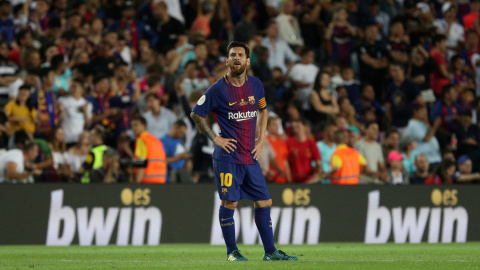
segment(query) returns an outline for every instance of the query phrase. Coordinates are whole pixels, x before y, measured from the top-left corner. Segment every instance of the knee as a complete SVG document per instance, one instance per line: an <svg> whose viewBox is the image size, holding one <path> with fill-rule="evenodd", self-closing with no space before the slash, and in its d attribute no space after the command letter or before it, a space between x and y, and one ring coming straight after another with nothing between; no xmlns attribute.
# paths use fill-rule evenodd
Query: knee
<svg viewBox="0 0 480 270"><path fill-rule="evenodd" d="M267 208L272 206L272 199L268 199L270 200L256 201L255 204L255 208Z"/></svg>
<svg viewBox="0 0 480 270"><path fill-rule="evenodd" d="M236 201L223 201L222 199L221 203L221 207L222 206L229 209L234 210L237 206L238 202Z"/></svg>

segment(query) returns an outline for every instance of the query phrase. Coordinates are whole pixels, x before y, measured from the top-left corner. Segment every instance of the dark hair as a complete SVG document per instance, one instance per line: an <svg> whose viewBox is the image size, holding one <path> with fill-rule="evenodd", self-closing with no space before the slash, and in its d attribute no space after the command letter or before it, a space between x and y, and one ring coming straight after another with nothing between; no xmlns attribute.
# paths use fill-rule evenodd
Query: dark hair
<svg viewBox="0 0 480 270"><path fill-rule="evenodd" d="M150 64L146 69L147 73L155 73L162 74L163 72L163 68L160 64L154 63L155 64Z"/></svg>
<svg viewBox="0 0 480 270"><path fill-rule="evenodd" d="M470 29L466 31L466 36L468 36L470 34L474 34L478 36L478 34L475 30L471 29Z"/></svg>
<svg viewBox="0 0 480 270"><path fill-rule="evenodd" d="M227 58L229 53L232 48L236 48L239 47L244 48L247 60L249 57L250 59L250 51L248 47L245 43L237 41L232 41L227 47Z"/></svg>
<svg viewBox="0 0 480 270"><path fill-rule="evenodd" d="M173 126L178 127L185 127L185 128L187 127L184 121L182 120L177 120L173 125Z"/></svg>
<svg viewBox="0 0 480 270"><path fill-rule="evenodd" d="M133 122L134 121L139 121L142 125L146 126L147 123L145 118L142 116L136 116L134 117L133 117L131 121Z"/></svg>
<svg viewBox="0 0 480 270"><path fill-rule="evenodd" d="M435 35L432 39L432 46L434 46L439 43L445 40L446 40L446 36L442 34L437 34L439 35Z"/></svg>
<svg viewBox="0 0 480 270"><path fill-rule="evenodd" d="M321 90L321 86L320 79L321 81L321 76L324 74L329 75L327 76L331 77L329 73L323 70L320 70L317 74L315 78L313 89L318 92Z"/></svg>
<svg viewBox="0 0 480 270"><path fill-rule="evenodd" d="M94 77L93 82L94 86L95 85L100 82L100 81L104 79L107 79L111 76L108 76L108 75L104 73L102 73L98 74L98 75Z"/></svg>
<svg viewBox="0 0 480 270"><path fill-rule="evenodd" d="M451 59L450 62L450 66L451 65L457 61L459 60L463 60L463 57L457 54L458 55L454 55Z"/></svg>
<svg viewBox="0 0 480 270"><path fill-rule="evenodd" d="M455 163L453 160L447 159L442 160L435 170L434 175L438 175L440 178L443 184L448 184L451 183L447 180L451 179L451 176L447 175L447 169L453 166L455 167Z"/></svg>
<svg viewBox="0 0 480 270"><path fill-rule="evenodd" d="M362 85L361 88L361 93L363 93L368 86L371 86L373 89L373 85L369 83L366 83Z"/></svg>
<svg viewBox="0 0 480 270"><path fill-rule="evenodd" d="M195 90L191 92L189 98L189 102L195 102L195 103L200 99L203 94L202 92L198 90Z"/></svg>
<svg viewBox="0 0 480 270"><path fill-rule="evenodd" d="M405 71L405 66L402 64L398 62L392 62L390 63L390 67L392 66L396 66L400 68L404 73Z"/></svg>
<svg viewBox="0 0 480 270"><path fill-rule="evenodd" d="M32 86L27 84L24 84L19 87L19 91L21 90L25 90L29 92L30 93ZM33 110L33 107L31 103L31 98L29 97L26 101L26 106L30 112ZM20 105L20 102L17 95L15 102L17 105Z"/></svg>
<svg viewBox="0 0 480 270"><path fill-rule="evenodd" d="M19 45L20 43L20 41L25 38L26 35L30 33L30 34L32 33L28 30L23 30L19 31L16 35L16 40Z"/></svg>
<svg viewBox="0 0 480 270"><path fill-rule="evenodd" d="M14 15L14 16L18 15L19 12L22 11L24 4L25 3L18 3L20 4L16 4L13 8L12 11Z"/></svg>
<svg viewBox="0 0 480 270"><path fill-rule="evenodd" d="M84 81L80 79L76 78L77 79L73 79L72 82L72 83L76 83L78 84L83 88L85 88L84 83Z"/></svg>
<svg viewBox="0 0 480 270"><path fill-rule="evenodd" d="M301 58L302 57L309 53L309 52L313 51L311 48L305 47L303 48L302 49L300 53Z"/></svg>
<svg viewBox="0 0 480 270"><path fill-rule="evenodd" d="M61 21L58 17L54 17L49 19L47 24L47 28L61 28L62 24L61 25Z"/></svg>
<svg viewBox="0 0 480 270"><path fill-rule="evenodd" d="M468 92L472 93L474 97L476 97L476 93L474 88L470 87L465 87L463 90L463 94L467 92Z"/></svg>
<svg viewBox="0 0 480 270"><path fill-rule="evenodd" d="M146 97L145 95L145 100L148 100L149 98L153 98L157 100L160 100L160 98L157 93L147 93Z"/></svg>
<svg viewBox="0 0 480 270"><path fill-rule="evenodd" d="M69 41L71 41L75 39L76 39L76 35L75 32L74 32L70 30L63 32L60 37L60 38L65 39Z"/></svg>
<svg viewBox="0 0 480 270"><path fill-rule="evenodd" d="M379 124L375 121L369 121L365 123L365 128L368 129L371 125L376 124L378 125Z"/></svg>
<svg viewBox="0 0 480 270"><path fill-rule="evenodd" d="M14 134L14 144L19 146L22 147L31 140L29 136L26 132L26 131L22 129L17 131Z"/></svg>
<svg viewBox="0 0 480 270"><path fill-rule="evenodd" d="M149 88L150 88L161 82L162 77L160 75L154 74L152 74L148 76L147 80L147 84Z"/></svg>
<svg viewBox="0 0 480 270"><path fill-rule="evenodd" d="M57 145L59 146L58 150L62 151L60 152L65 152L66 150L66 143L65 141L61 142L57 141L56 136L57 131L62 128L61 126L57 125L56 125L51 128L48 138L48 142L50 142L54 147ZM51 150L55 151L58 149L53 149Z"/></svg>
<svg viewBox="0 0 480 270"><path fill-rule="evenodd" d="M472 117L472 112L469 110L462 110L459 114L459 116L463 116Z"/></svg>
<svg viewBox="0 0 480 270"><path fill-rule="evenodd" d="M52 70L53 72L53 69L49 67L44 67L40 69L40 78L42 82L44 82L44 78L48 77L49 74Z"/></svg>
<svg viewBox="0 0 480 270"><path fill-rule="evenodd" d="M393 128L392 128L388 130L385 137L388 138L391 134L396 133L400 135L399 131L397 129Z"/></svg>
<svg viewBox="0 0 480 270"><path fill-rule="evenodd" d="M53 56L51 60L50 61L50 66L52 69L53 70L57 70L61 65L61 64L65 63L64 56L60 54Z"/></svg>
<svg viewBox="0 0 480 270"><path fill-rule="evenodd" d="M442 98L444 98L446 94L447 94L453 89L453 85L449 84L442 87Z"/></svg>

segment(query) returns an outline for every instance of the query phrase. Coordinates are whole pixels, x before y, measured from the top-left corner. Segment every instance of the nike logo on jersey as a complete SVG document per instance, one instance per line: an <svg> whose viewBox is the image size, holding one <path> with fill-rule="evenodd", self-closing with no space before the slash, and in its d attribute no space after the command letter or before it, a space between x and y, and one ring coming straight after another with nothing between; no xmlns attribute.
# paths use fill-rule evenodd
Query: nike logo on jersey
<svg viewBox="0 0 480 270"><path fill-rule="evenodd" d="M224 218L226 219L222 218L221 219L222 222L227 220L232 219L231 217L229 218Z"/></svg>
<svg viewBox="0 0 480 270"><path fill-rule="evenodd" d="M229 106L231 106L237 103L238 102L232 102L234 103L229 103Z"/></svg>

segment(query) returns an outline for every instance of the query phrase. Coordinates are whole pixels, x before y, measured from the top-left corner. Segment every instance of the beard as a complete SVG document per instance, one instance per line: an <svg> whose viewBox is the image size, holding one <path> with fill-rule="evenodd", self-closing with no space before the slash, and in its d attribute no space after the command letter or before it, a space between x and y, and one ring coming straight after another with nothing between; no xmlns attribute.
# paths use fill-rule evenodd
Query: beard
<svg viewBox="0 0 480 270"><path fill-rule="evenodd" d="M236 65L234 64L230 65L230 70L232 75L235 76L239 76L243 74L245 72L247 64L245 63L246 64Z"/></svg>

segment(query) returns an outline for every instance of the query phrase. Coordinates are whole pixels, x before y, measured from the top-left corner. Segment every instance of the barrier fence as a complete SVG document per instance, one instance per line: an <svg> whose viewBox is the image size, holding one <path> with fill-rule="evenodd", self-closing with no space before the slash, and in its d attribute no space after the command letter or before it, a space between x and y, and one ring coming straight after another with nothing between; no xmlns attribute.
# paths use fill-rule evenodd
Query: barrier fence
<svg viewBox="0 0 480 270"><path fill-rule="evenodd" d="M219 199L214 185L120 185L39 184L35 185L2 185L0 189L0 245L34 244L55 246L82 245L156 245L164 243L209 243L213 245L224 245L218 221ZM315 244L323 242L406 243L446 243L472 241L480 241L480 186L351 186L269 185L274 205L271 212L275 241L280 244ZM252 201L241 201L234 215L238 243L249 244L261 243L254 221Z"/></svg>

